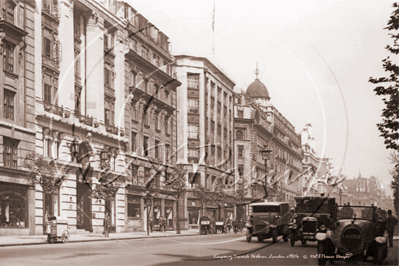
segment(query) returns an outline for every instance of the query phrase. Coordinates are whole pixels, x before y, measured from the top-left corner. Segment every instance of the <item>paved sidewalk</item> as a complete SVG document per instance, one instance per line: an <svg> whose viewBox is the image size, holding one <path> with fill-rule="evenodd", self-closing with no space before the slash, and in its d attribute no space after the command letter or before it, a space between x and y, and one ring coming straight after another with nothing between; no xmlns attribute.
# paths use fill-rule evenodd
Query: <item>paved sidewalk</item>
<svg viewBox="0 0 399 266"><path fill-rule="evenodd" d="M177 231L169 231L163 232L155 231L148 236L147 237L147 232L140 232L118 233L110 233L109 238L105 238L102 234L96 234L92 233L84 234L70 234L70 243L77 242L106 241L115 240L121 240L136 239L149 238L172 237L199 235L199 229L191 229L189 230L182 230L180 235L175 232ZM9 246L27 245L48 244L47 239L47 235L36 235L32 236L0 236L0 247Z"/></svg>

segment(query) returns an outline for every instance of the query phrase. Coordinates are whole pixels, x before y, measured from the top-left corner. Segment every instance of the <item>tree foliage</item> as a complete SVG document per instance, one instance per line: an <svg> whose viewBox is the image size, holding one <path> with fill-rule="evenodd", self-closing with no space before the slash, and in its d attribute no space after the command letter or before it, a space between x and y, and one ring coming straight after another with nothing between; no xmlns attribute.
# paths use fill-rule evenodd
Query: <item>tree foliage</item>
<svg viewBox="0 0 399 266"><path fill-rule="evenodd" d="M391 162L395 164L394 168L390 171L391 176L392 174L393 179L391 182L391 188L393 192L394 200L394 207L397 215L399 215L399 186L398 188L399 182L399 153L397 152L393 152L390 156Z"/></svg>
<svg viewBox="0 0 399 266"><path fill-rule="evenodd" d="M385 105L382 114L383 119L382 123L378 123L377 126L381 134L380 136L384 137L385 141L384 142L387 149L391 149L398 150L399 146L398 142L399 136L399 123L398 119L399 111L399 98L398 94L399 82L398 76L399 72L399 67L388 57L382 60L384 70L388 73L388 77L370 78L369 82L376 84L381 84L374 89L374 90L378 96L383 96L383 101ZM386 28L389 32L389 36L393 39L393 45L387 45L386 48L389 52L395 55L399 54L399 43L398 45L399 35L397 31L399 28L399 3L394 3L393 6L396 9L392 12Z"/></svg>
<svg viewBox="0 0 399 266"><path fill-rule="evenodd" d="M92 198L101 199L107 199L111 198L115 196L119 188L123 185L125 181L123 177L115 174L111 171L109 161L107 160L108 161L101 162L100 167L101 171L98 178L99 183L95 185L91 193Z"/></svg>
<svg viewBox="0 0 399 266"><path fill-rule="evenodd" d="M182 164L176 164L173 168L171 175L170 175L169 179L164 181L164 187L165 191L169 191L172 192L175 197L177 201L177 217L179 220L179 200L180 200L182 196L184 196L187 191L187 171ZM180 223L181 222L177 221L177 233L180 234Z"/></svg>
<svg viewBox="0 0 399 266"><path fill-rule="evenodd" d="M40 185L45 193L53 194L59 190L61 185L65 178L65 176L58 172L57 169L56 162L53 160L47 159L43 156L34 152L30 152L24 159L24 167L28 169L27 178L28 182L31 186L35 186L36 184Z"/></svg>

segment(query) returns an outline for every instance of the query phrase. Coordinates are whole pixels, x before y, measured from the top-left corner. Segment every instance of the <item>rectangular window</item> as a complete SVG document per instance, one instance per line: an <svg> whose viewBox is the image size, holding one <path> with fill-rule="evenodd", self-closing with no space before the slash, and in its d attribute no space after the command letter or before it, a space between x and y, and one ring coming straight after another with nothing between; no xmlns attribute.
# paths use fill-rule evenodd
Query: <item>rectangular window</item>
<svg viewBox="0 0 399 266"><path fill-rule="evenodd" d="M199 111L199 99L193 98L189 98L188 101L188 112L191 113L198 113Z"/></svg>
<svg viewBox="0 0 399 266"><path fill-rule="evenodd" d="M155 148L154 146L155 154L155 158L159 158L159 141L155 140Z"/></svg>
<svg viewBox="0 0 399 266"><path fill-rule="evenodd" d="M170 150L170 145L169 144L165 144L165 160L168 161L169 160Z"/></svg>
<svg viewBox="0 0 399 266"><path fill-rule="evenodd" d="M58 0L42 0L42 11L44 11L54 16L56 16L58 13Z"/></svg>
<svg viewBox="0 0 399 266"><path fill-rule="evenodd" d="M13 168L17 168L18 154L18 145L19 141L17 140L6 137L3 137L3 161L4 167Z"/></svg>
<svg viewBox="0 0 399 266"><path fill-rule="evenodd" d="M189 123L188 126L188 138L191 139L198 139L198 130L199 132L198 124L193 124Z"/></svg>
<svg viewBox="0 0 399 266"><path fill-rule="evenodd" d="M147 48L143 46L141 50L142 54L142 57L148 60L149 60L149 52L148 48Z"/></svg>
<svg viewBox="0 0 399 266"><path fill-rule="evenodd" d="M240 177L244 176L244 166L243 165L239 165L238 168L238 174Z"/></svg>
<svg viewBox="0 0 399 266"><path fill-rule="evenodd" d="M3 19L8 22L14 24L14 11L15 5L14 3L10 1L6 1L6 2L2 10L3 10Z"/></svg>
<svg viewBox="0 0 399 266"><path fill-rule="evenodd" d="M50 138L46 137L43 141L43 156L47 157L52 158L52 142Z"/></svg>
<svg viewBox="0 0 399 266"><path fill-rule="evenodd" d="M3 56L3 62L4 70L11 71L9 72L14 72L14 50L15 46L7 42L4 42L3 47L4 47Z"/></svg>
<svg viewBox="0 0 399 266"><path fill-rule="evenodd" d="M132 152L136 152L136 142L137 134L134 132L132 132L131 135L131 150Z"/></svg>
<svg viewBox="0 0 399 266"><path fill-rule="evenodd" d="M158 130L159 130L159 112L155 112L154 115L154 119L155 129Z"/></svg>
<svg viewBox="0 0 399 266"><path fill-rule="evenodd" d="M114 71L112 66L108 64L104 64L104 86L109 89L114 90L114 80L115 76Z"/></svg>
<svg viewBox="0 0 399 266"><path fill-rule="evenodd" d="M238 158L243 158L244 156L244 146L238 146Z"/></svg>
<svg viewBox="0 0 399 266"><path fill-rule="evenodd" d="M108 126L108 125L113 126L114 124L114 102L109 99L105 99L104 106L104 115L105 125Z"/></svg>
<svg viewBox="0 0 399 266"><path fill-rule="evenodd" d="M144 153L145 156L148 156L148 143L149 139L148 137L144 137L144 141L143 145Z"/></svg>
<svg viewBox="0 0 399 266"><path fill-rule="evenodd" d="M136 120L137 120L137 109L136 107L137 101L132 101L131 108L131 119Z"/></svg>
<svg viewBox="0 0 399 266"><path fill-rule="evenodd" d="M199 89L199 75L197 74L188 74L187 77L187 87L190 88Z"/></svg>
<svg viewBox="0 0 399 266"><path fill-rule="evenodd" d="M238 118L243 118L244 116L244 111L242 110L238 110Z"/></svg>
<svg viewBox="0 0 399 266"><path fill-rule="evenodd" d="M165 134L169 134L169 117L165 116Z"/></svg>
<svg viewBox="0 0 399 266"><path fill-rule="evenodd" d="M189 163L198 163L199 151L197 148L188 148L188 157Z"/></svg>
<svg viewBox="0 0 399 266"><path fill-rule="evenodd" d="M14 120L14 104L15 92L13 92L9 90L4 89L4 116L7 120L8 119Z"/></svg>
<svg viewBox="0 0 399 266"><path fill-rule="evenodd" d="M154 63L155 66L160 67L160 58L156 55L154 53L153 57Z"/></svg>
<svg viewBox="0 0 399 266"><path fill-rule="evenodd" d="M128 217L132 217L138 218L136 217L141 217L140 202L140 197L132 195L127 195L128 201L128 208L127 213L128 211ZM136 185L138 184L133 184Z"/></svg>
<svg viewBox="0 0 399 266"><path fill-rule="evenodd" d="M44 75L43 86L43 98L44 102L51 104L57 105L58 103L58 94L57 96L58 90L58 80L55 78L47 74Z"/></svg>

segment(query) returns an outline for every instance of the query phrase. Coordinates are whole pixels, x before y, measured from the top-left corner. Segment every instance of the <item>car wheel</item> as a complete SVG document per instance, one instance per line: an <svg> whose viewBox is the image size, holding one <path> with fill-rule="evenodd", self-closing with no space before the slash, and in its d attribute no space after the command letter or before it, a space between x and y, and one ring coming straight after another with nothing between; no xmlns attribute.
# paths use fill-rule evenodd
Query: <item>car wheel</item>
<svg viewBox="0 0 399 266"><path fill-rule="evenodd" d="M291 235L290 240L291 247L292 246L296 245L295 244L295 241L293 235Z"/></svg>
<svg viewBox="0 0 399 266"><path fill-rule="evenodd" d="M277 231L278 230L274 229L271 234L272 236L272 242L275 243L277 242L277 236L278 238Z"/></svg>
<svg viewBox="0 0 399 266"><path fill-rule="evenodd" d="M383 264L384 260L384 252L383 247L378 247L377 249L377 253L375 255L374 260L374 264L381 265Z"/></svg>
<svg viewBox="0 0 399 266"><path fill-rule="evenodd" d="M301 241L302 245L305 245L307 242L307 240L302 239Z"/></svg>
<svg viewBox="0 0 399 266"><path fill-rule="evenodd" d="M252 238L252 234L248 232L246 236L247 242L251 242Z"/></svg>
<svg viewBox="0 0 399 266"><path fill-rule="evenodd" d="M325 254L324 251L324 243L320 242L318 242L317 247L318 255L321 256L319 255L323 255ZM318 260L318 265L325 265L326 263L326 259L324 258L319 257Z"/></svg>
<svg viewBox="0 0 399 266"><path fill-rule="evenodd" d="M288 235L284 235L283 237L283 241L286 242L288 242Z"/></svg>
<svg viewBox="0 0 399 266"><path fill-rule="evenodd" d="M53 237L50 239L50 243L53 244L54 244L56 240L57 239Z"/></svg>
<svg viewBox="0 0 399 266"><path fill-rule="evenodd" d="M70 238L69 232L64 232L62 236L62 242L64 243L68 243Z"/></svg>
<svg viewBox="0 0 399 266"><path fill-rule="evenodd" d="M259 235L258 238L258 242L263 242L264 239L262 235Z"/></svg>

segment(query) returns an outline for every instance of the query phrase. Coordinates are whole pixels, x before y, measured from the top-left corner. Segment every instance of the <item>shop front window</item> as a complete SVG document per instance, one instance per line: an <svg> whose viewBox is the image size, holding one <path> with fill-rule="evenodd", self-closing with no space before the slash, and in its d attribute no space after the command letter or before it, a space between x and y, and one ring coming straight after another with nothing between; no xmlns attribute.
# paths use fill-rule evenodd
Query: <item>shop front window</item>
<svg viewBox="0 0 399 266"><path fill-rule="evenodd" d="M127 195L128 197L128 217L141 217L140 206L140 197L132 195Z"/></svg>
<svg viewBox="0 0 399 266"><path fill-rule="evenodd" d="M24 227L28 227L28 223L27 202L26 195L27 197L27 189L11 186L6 186L0 183L0 227L17 227L19 228Z"/></svg>

